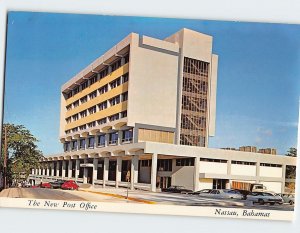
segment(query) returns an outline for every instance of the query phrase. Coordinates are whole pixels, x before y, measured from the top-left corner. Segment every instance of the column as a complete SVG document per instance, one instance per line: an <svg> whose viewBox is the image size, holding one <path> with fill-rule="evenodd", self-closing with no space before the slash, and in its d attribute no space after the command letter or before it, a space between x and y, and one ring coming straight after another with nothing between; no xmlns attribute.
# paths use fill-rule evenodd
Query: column
<svg viewBox="0 0 300 233"><path fill-rule="evenodd" d="M231 163L232 161L228 159L227 162L227 175L230 176L231 174ZM227 184L226 182L226 189L230 189L231 187L231 180L229 180Z"/></svg>
<svg viewBox="0 0 300 233"><path fill-rule="evenodd" d="M60 177L64 178L65 176L66 164L66 160L63 160L62 163L62 176Z"/></svg>
<svg viewBox="0 0 300 233"><path fill-rule="evenodd" d="M88 169L89 168L84 167L83 178L83 183L86 184L87 183ZM87 162L87 159L84 159L84 164L88 163Z"/></svg>
<svg viewBox="0 0 300 233"><path fill-rule="evenodd" d="M105 184L108 179L108 174L109 164L109 160L108 158L104 158L103 171L103 188L105 188Z"/></svg>
<svg viewBox="0 0 300 233"><path fill-rule="evenodd" d="M194 160L194 180L193 191L198 191L199 189L199 180L200 164L200 159L199 157L195 157Z"/></svg>
<svg viewBox="0 0 300 233"><path fill-rule="evenodd" d="M69 160L68 169L68 178L71 178L72 176L72 166L73 164L71 159Z"/></svg>
<svg viewBox="0 0 300 233"><path fill-rule="evenodd" d="M49 178L50 174L50 163L47 163L47 172L46 174Z"/></svg>
<svg viewBox="0 0 300 233"><path fill-rule="evenodd" d="M117 145L121 145L122 143L122 136L123 132L124 131L120 130L118 132L118 138Z"/></svg>
<svg viewBox="0 0 300 233"><path fill-rule="evenodd" d="M131 165L131 190L134 190L134 184L137 183L138 179L138 155L134 155L132 158Z"/></svg>
<svg viewBox="0 0 300 233"><path fill-rule="evenodd" d="M282 164L282 180L281 193L284 193L285 191L285 187L286 173L286 165L284 164Z"/></svg>
<svg viewBox="0 0 300 233"><path fill-rule="evenodd" d="M79 174L80 164L80 160L78 159L76 159L75 174L75 180L77 181Z"/></svg>
<svg viewBox="0 0 300 233"><path fill-rule="evenodd" d="M39 172L38 168L35 168L35 175L38 175L38 170Z"/></svg>
<svg viewBox="0 0 300 233"><path fill-rule="evenodd" d="M105 146L106 148L109 144L109 133L106 133L105 136Z"/></svg>
<svg viewBox="0 0 300 233"><path fill-rule="evenodd" d="M152 154L152 158L151 171L151 190L152 192L156 192L156 188L157 174L157 154Z"/></svg>
<svg viewBox="0 0 300 233"><path fill-rule="evenodd" d="M35 169L31 169L31 174L34 175L35 173Z"/></svg>
<svg viewBox="0 0 300 233"><path fill-rule="evenodd" d="M94 158L93 161L93 172L92 185L94 185L94 181L97 180L98 165L98 158Z"/></svg>
<svg viewBox="0 0 300 233"><path fill-rule="evenodd" d="M51 176L54 177L54 162L52 162L51 165Z"/></svg>
<svg viewBox="0 0 300 233"><path fill-rule="evenodd" d="M40 166L39 168L38 175L42 175L42 171Z"/></svg>
<svg viewBox="0 0 300 233"><path fill-rule="evenodd" d="M116 182L115 187L118 188L118 185L121 180L121 175L122 163L122 159L121 157L117 157L116 172Z"/></svg>
<svg viewBox="0 0 300 233"><path fill-rule="evenodd" d="M260 173L260 163L258 160L256 163L256 183L259 183L260 179L259 181Z"/></svg>
<svg viewBox="0 0 300 233"><path fill-rule="evenodd" d="M59 167L60 164L58 160L57 162L56 171L57 169L56 173L56 177L60 177L59 176L60 165Z"/></svg>

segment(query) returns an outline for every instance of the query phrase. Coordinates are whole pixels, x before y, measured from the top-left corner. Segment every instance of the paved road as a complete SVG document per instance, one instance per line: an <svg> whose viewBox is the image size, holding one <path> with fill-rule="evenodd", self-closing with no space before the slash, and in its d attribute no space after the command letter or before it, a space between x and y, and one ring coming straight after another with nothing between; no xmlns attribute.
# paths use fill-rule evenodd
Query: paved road
<svg viewBox="0 0 300 233"><path fill-rule="evenodd" d="M10 189L4 190L0 193L0 197L25 198L45 199L64 200L82 200L98 202L124 202L139 203L158 204L177 205L196 206L200 206L244 208L267 209L289 211L293 211L294 207L287 204L270 206L271 205L253 205L251 202L243 200L230 200L207 198L197 196L171 193L156 193L137 190L133 191L129 190L129 199L126 199L127 191L126 189L104 188L95 188L81 189L78 191L73 191L59 190L36 188L12 188Z"/></svg>

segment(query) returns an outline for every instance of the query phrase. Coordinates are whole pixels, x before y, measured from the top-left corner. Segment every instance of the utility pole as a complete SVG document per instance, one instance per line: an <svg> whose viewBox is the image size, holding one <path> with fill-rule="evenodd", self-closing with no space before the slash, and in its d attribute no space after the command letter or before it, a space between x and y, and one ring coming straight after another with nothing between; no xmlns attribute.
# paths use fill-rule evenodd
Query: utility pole
<svg viewBox="0 0 300 233"><path fill-rule="evenodd" d="M7 128L5 125L4 130L4 154L3 169L4 167L3 171L4 185L4 189L8 188L7 187Z"/></svg>

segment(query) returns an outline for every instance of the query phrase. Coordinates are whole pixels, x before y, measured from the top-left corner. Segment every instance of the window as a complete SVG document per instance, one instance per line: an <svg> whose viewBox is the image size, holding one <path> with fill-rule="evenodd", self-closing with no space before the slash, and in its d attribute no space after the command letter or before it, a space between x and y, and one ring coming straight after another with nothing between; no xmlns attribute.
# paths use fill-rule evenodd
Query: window
<svg viewBox="0 0 300 233"><path fill-rule="evenodd" d="M74 102L73 105L74 108L79 106L79 100L78 100Z"/></svg>
<svg viewBox="0 0 300 233"><path fill-rule="evenodd" d="M133 136L133 129L128 129L130 130L124 130L123 133L122 138L122 142L132 142Z"/></svg>
<svg viewBox="0 0 300 233"><path fill-rule="evenodd" d="M79 86L78 86L74 88L73 91L74 95L78 93L79 91Z"/></svg>
<svg viewBox="0 0 300 233"><path fill-rule="evenodd" d="M79 126L80 130L85 130L86 128L86 124Z"/></svg>
<svg viewBox="0 0 300 233"><path fill-rule="evenodd" d="M79 119L78 116L78 114L76 114L72 116L73 121L75 121Z"/></svg>
<svg viewBox="0 0 300 233"><path fill-rule="evenodd" d="M98 135L97 147L98 146L105 146L105 134L100 134L102 135Z"/></svg>
<svg viewBox="0 0 300 233"><path fill-rule="evenodd" d="M70 105L66 106L67 111L71 110L72 108L72 104L68 104Z"/></svg>
<svg viewBox="0 0 300 233"><path fill-rule="evenodd" d="M231 161L231 164L235 164L248 165L256 165L256 163L254 162L240 161Z"/></svg>
<svg viewBox="0 0 300 233"><path fill-rule="evenodd" d="M80 112L80 117L82 118L87 116L87 110L83 110L85 111Z"/></svg>
<svg viewBox="0 0 300 233"><path fill-rule="evenodd" d="M88 140L88 147L90 148L94 148L95 138L93 137L89 137Z"/></svg>
<svg viewBox="0 0 300 233"><path fill-rule="evenodd" d="M273 167L279 167L279 168L283 166L279 164L274 164L264 163L260 163L260 166Z"/></svg>
<svg viewBox="0 0 300 233"><path fill-rule="evenodd" d="M70 143L69 142L65 142L64 145L64 152L69 151L69 147Z"/></svg>
<svg viewBox="0 0 300 233"><path fill-rule="evenodd" d="M91 77L90 80L90 85L91 85L97 81L97 75L95 75Z"/></svg>
<svg viewBox="0 0 300 233"><path fill-rule="evenodd" d="M106 68L101 71L100 71L99 75L100 79L105 78L103 77L107 76L108 72L108 67L106 67Z"/></svg>
<svg viewBox="0 0 300 233"><path fill-rule="evenodd" d="M98 125L105 124L107 122L107 118L103 118L97 121Z"/></svg>
<svg viewBox="0 0 300 233"><path fill-rule="evenodd" d="M81 85L81 90L83 90L87 88L88 86L88 81L84 81Z"/></svg>
<svg viewBox="0 0 300 233"><path fill-rule="evenodd" d="M72 96L72 92L71 90L68 94L67 92L67 99L71 98Z"/></svg>
<svg viewBox="0 0 300 233"><path fill-rule="evenodd" d="M129 53L124 56L125 64L129 62Z"/></svg>
<svg viewBox="0 0 300 233"><path fill-rule="evenodd" d="M78 131L78 127L76 127L72 129L72 131L73 133Z"/></svg>
<svg viewBox="0 0 300 233"><path fill-rule="evenodd" d="M67 117L69 118L66 118L66 122L67 124L71 123L71 117Z"/></svg>
<svg viewBox="0 0 300 233"><path fill-rule="evenodd" d="M108 117L110 122L113 121L120 119L119 118L119 113L112 115Z"/></svg>
<svg viewBox="0 0 300 233"><path fill-rule="evenodd" d="M122 113L121 111L121 118L123 118L127 117L127 111L123 111Z"/></svg>
<svg viewBox="0 0 300 233"><path fill-rule="evenodd" d="M112 72L119 68L120 66L121 68L121 59L118 60L111 65L112 71Z"/></svg>
<svg viewBox="0 0 300 233"><path fill-rule="evenodd" d="M88 127L91 128L96 126L96 121L95 121L88 123Z"/></svg>
<svg viewBox="0 0 300 233"><path fill-rule="evenodd" d="M123 83L128 82L129 78L129 73L127 73L123 75Z"/></svg>
<svg viewBox="0 0 300 233"><path fill-rule="evenodd" d="M103 94L108 91L108 85L107 84L103 86L104 87L99 88L99 93L100 95Z"/></svg>
<svg viewBox="0 0 300 233"><path fill-rule="evenodd" d="M227 160L216 159L204 158L200 158L200 161L208 162L223 163L227 163Z"/></svg>
<svg viewBox="0 0 300 233"><path fill-rule="evenodd" d="M194 166L194 162L195 158L185 158L181 159L176 159L176 166Z"/></svg>
<svg viewBox="0 0 300 233"><path fill-rule="evenodd" d="M66 129L65 134L67 134L71 133L71 130L67 130Z"/></svg>
<svg viewBox="0 0 300 233"><path fill-rule="evenodd" d="M127 101L128 99L128 92L126 92L122 94L121 97L121 101L124 102L122 101Z"/></svg>
<svg viewBox="0 0 300 233"><path fill-rule="evenodd" d="M85 149L85 139L80 139L79 149L80 148L81 149Z"/></svg>
<svg viewBox="0 0 300 233"><path fill-rule="evenodd" d="M96 113L96 105L88 109L90 115Z"/></svg>
<svg viewBox="0 0 300 233"><path fill-rule="evenodd" d="M85 96L80 99L81 104L85 103L86 101L87 103L87 96Z"/></svg>
<svg viewBox="0 0 300 233"><path fill-rule="evenodd" d="M158 171L172 171L172 159L158 159L157 162L157 167Z"/></svg>
<svg viewBox="0 0 300 233"><path fill-rule="evenodd" d="M103 102L98 105L99 109L99 111L103 110L107 108L107 101L105 101Z"/></svg>
<svg viewBox="0 0 300 233"><path fill-rule="evenodd" d="M116 132L112 133L110 133L109 136L109 144L117 144L118 140L118 133Z"/></svg>
<svg viewBox="0 0 300 233"><path fill-rule="evenodd" d="M143 167L151 167L152 161L153 160L140 160L140 166Z"/></svg>
<svg viewBox="0 0 300 233"><path fill-rule="evenodd" d="M110 82L110 86L112 90L113 89L120 85L121 83L121 78L120 77L114 80L115 81Z"/></svg>
<svg viewBox="0 0 300 233"><path fill-rule="evenodd" d="M89 94L89 98L92 99L96 97L97 95L97 91L93 91L93 92Z"/></svg>
<svg viewBox="0 0 300 233"><path fill-rule="evenodd" d="M109 100L110 104L110 106L113 106L120 103L120 96L118 96L120 95L116 96L112 98Z"/></svg>
<svg viewBox="0 0 300 233"><path fill-rule="evenodd" d="M77 150L77 140L75 140L71 142L71 150Z"/></svg>

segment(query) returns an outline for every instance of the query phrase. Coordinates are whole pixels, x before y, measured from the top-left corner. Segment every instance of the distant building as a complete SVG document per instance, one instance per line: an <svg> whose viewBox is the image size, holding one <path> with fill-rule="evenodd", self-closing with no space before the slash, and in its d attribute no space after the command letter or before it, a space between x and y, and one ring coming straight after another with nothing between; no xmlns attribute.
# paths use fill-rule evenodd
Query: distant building
<svg viewBox="0 0 300 233"><path fill-rule="evenodd" d="M126 176L130 173L130 184L132 189L137 188L155 191L173 185L181 185L194 190L206 188L230 188L232 181L263 183L272 190L281 192L285 185L285 167L296 164L296 158L255 153L256 147L242 147L244 152L208 148L209 137L215 135L216 97L218 58L212 51L213 40L211 36L187 29L183 29L163 40L132 33L84 69L61 87L60 139L65 150L61 154L49 156L42 162L44 166L33 170L32 179L52 177L67 179L74 179L79 183L89 183L93 185L127 187Z"/></svg>
<svg viewBox="0 0 300 233"><path fill-rule="evenodd" d="M272 148L266 148L262 149L259 149L258 153L269 154L276 155L277 153L276 149Z"/></svg>

